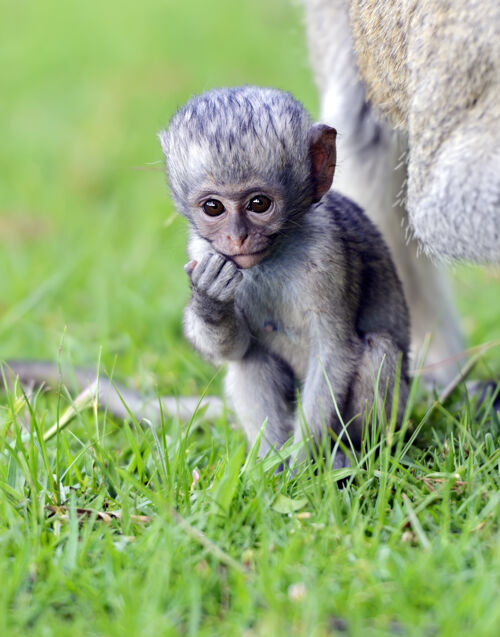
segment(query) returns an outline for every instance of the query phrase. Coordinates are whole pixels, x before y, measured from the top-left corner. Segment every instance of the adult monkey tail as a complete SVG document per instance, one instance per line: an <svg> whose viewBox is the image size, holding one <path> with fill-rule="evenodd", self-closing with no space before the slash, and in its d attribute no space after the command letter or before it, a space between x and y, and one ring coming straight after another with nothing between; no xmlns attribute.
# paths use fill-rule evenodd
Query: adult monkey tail
<svg viewBox="0 0 500 637"><path fill-rule="evenodd" d="M457 363L434 365L442 361L455 360L464 347L458 321L443 272L423 254L418 254L417 242L407 239L406 186L407 171L406 166L407 139L405 135L394 131L387 123L377 116L365 95L365 88L360 79L352 41L348 0L307 0L306 13L310 57L321 99L320 121L336 126L338 133L338 164L336 174L335 188L361 206L382 233L389 247L401 280L410 311L411 323L412 358L415 365L421 357L430 336L431 340L426 359L426 365L435 367L426 377L440 384L447 384L457 373Z"/></svg>
<svg viewBox="0 0 500 637"><path fill-rule="evenodd" d="M3 375L0 382L6 381L7 386L12 387L18 378L20 384L25 387L42 387L57 388L63 386L85 392L96 401L99 408L107 411L120 420L128 420L132 417L139 421L148 420L157 425L165 417L177 418L183 421L189 421L196 413L198 409L203 409L204 418L211 420L220 417L224 411L223 401L215 396L188 396L184 397L164 396L144 397L138 392L113 381L103 375L97 375L95 370L88 368L71 368L48 361L20 360L8 360L2 366Z"/></svg>

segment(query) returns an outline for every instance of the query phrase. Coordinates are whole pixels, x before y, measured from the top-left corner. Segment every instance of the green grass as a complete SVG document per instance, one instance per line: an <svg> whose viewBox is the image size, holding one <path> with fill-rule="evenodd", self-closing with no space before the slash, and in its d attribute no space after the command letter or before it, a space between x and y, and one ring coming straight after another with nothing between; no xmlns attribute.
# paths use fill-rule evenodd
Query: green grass
<svg viewBox="0 0 500 637"><path fill-rule="evenodd" d="M0 635L243 635L250 637L280 635L497 635L500 630L500 494L500 423L486 402L478 412L462 388L442 407L421 389L416 392L406 438L395 437L390 445L379 433L340 489L338 473L308 466L294 476L274 473L276 458L258 462L228 418L182 424L168 418L157 430L119 423L104 413L87 410L47 442L43 437L71 401L67 394L35 394L28 405L18 387L0 398ZM308 66L299 9L283 0L188 2L165 0L84 2L0 2L0 243L0 358L33 357L101 368L142 391L181 394L221 390L221 376L193 353L181 336L181 313L189 292L183 270L186 230L167 197L156 133L188 96L214 86L255 83L289 89L315 114L318 102ZM500 281L497 270L459 267L453 276L469 346L499 338ZM499 373L498 352L491 351L480 372Z"/></svg>

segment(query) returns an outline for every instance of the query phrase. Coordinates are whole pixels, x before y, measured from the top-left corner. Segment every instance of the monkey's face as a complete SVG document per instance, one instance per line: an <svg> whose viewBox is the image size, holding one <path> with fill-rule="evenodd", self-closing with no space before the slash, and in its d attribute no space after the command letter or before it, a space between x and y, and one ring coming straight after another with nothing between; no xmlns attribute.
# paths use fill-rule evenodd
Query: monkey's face
<svg viewBox="0 0 500 637"><path fill-rule="evenodd" d="M197 190L191 201L191 219L201 236L210 242L213 248L219 253L231 259L239 268L249 268L257 264L270 254L274 241L282 227L286 209L284 196L278 188L261 182L252 182L216 186L208 179Z"/></svg>

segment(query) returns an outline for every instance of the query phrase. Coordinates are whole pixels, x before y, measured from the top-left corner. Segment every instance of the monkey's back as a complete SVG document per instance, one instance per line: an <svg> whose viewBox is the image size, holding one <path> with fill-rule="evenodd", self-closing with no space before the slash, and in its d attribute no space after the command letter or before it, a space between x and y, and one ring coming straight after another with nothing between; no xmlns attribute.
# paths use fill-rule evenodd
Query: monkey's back
<svg viewBox="0 0 500 637"><path fill-rule="evenodd" d="M370 332L385 332L390 334L401 350L406 353L409 348L410 339L409 332L410 319L402 287L388 247L379 231L362 209L349 199L334 191L330 191L319 204L314 214L319 213L315 220L321 222L328 231L329 239L336 250L341 249L344 255L348 286L356 289L358 296L356 319L356 328L361 335Z"/></svg>

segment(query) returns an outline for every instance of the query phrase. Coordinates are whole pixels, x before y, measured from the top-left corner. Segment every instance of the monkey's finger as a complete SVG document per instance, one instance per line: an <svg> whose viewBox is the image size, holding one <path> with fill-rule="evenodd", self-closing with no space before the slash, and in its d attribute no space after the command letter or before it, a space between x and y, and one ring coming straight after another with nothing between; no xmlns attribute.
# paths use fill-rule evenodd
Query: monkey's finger
<svg viewBox="0 0 500 637"><path fill-rule="evenodd" d="M227 260L223 265L219 273L215 282L218 286L221 289L227 285L227 284L239 271L235 264L231 261Z"/></svg>
<svg viewBox="0 0 500 637"><path fill-rule="evenodd" d="M207 264L204 270L198 280L197 284L198 288L207 291L217 277L224 264L226 261L226 259L220 255L212 255Z"/></svg>
<svg viewBox="0 0 500 637"><path fill-rule="evenodd" d="M234 265L233 263L228 261L224 264L217 277L207 291L207 294L213 298L216 298L220 300L229 300L232 294L234 297L235 286L228 290L228 284L229 286L234 279L235 283L239 283L243 275Z"/></svg>
<svg viewBox="0 0 500 637"><path fill-rule="evenodd" d="M194 259L193 259L184 265L184 269L186 273L186 274L190 275L192 273L198 262Z"/></svg>
<svg viewBox="0 0 500 637"><path fill-rule="evenodd" d="M211 259L214 255L211 251L203 256L192 271L191 274L191 280L193 285L197 286L199 281L206 269Z"/></svg>
<svg viewBox="0 0 500 637"><path fill-rule="evenodd" d="M237 268L230 279L227 282L224 287L220 290L218 298L223 302L228 301L234 297L237 289L243 277L243 273Z"/></svg>

